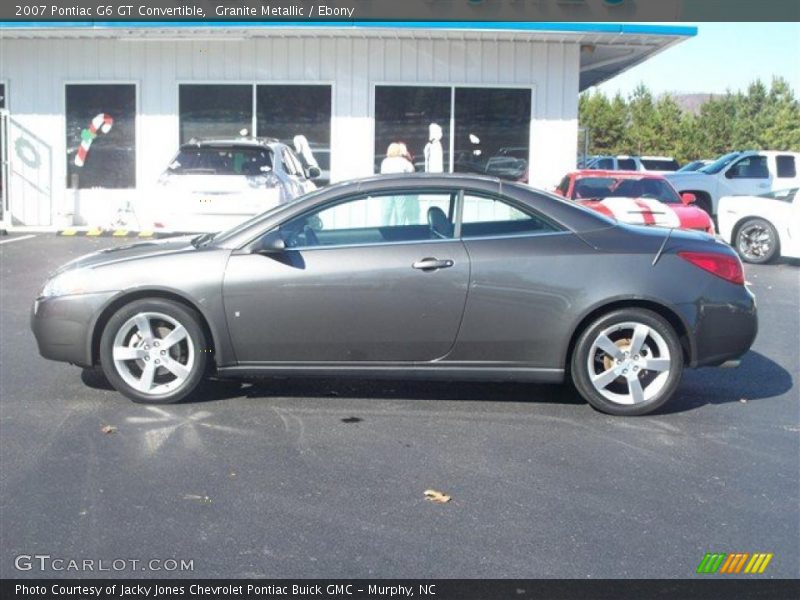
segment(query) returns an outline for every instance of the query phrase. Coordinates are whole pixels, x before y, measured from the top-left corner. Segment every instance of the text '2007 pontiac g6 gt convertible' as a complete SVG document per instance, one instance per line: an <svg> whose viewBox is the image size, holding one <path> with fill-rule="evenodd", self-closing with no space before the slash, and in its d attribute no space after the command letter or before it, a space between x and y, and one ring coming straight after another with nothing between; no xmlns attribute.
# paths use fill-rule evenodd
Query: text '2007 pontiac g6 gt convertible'
<svg viewBox="0 0 800 600"><path fill-rule="evenodd" d="M452 175L399 175L376 177L334 185L267 212L223 233L138 243L95 252L64 265L47 281L33 306L32 326L42 357L88 367L100 366L113 387L136 402L171 403L190 397L207 376L226 378L338 376L573 383L580 395L599 411L619 415L642 415L661 407L677 390L684 367L717 366L735 361L749 349L757 333L756 300L745 286L741 261L730 247L702 233L627 225L552 195L489 177Z"/></svg>

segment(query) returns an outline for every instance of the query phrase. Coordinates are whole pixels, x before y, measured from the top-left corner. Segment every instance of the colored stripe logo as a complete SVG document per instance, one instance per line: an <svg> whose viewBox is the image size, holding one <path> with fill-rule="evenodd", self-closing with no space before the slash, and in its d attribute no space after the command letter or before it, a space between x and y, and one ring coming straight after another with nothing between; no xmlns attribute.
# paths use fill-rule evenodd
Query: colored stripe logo
<svg viewBox="0 0 800 600"><path fill-rule="evenodd" d="M704 557L698 566L696 572L700 574L737 574L741 573L750 574L760 574L764 572L773 557L773 553L706 553Z"/></svg>

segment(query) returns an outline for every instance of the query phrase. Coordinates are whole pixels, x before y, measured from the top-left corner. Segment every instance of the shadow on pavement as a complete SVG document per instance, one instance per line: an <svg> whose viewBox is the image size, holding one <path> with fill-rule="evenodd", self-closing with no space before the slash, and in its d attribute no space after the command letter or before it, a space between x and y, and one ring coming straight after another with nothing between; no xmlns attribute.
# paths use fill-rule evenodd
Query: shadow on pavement
<svg viewBox="0 0 800 600"><path fill-rule="evenodd" d="M579 405L585 403L571 385L550 385L519 382L487 382L307 378L268 378L244 381L212 379L208 381L185 403L192 404L225 400L241 397L250 398L290 397L303 398L338 397L383 400L437 400L511 402L540 402ZM790 373L769 358L752 351L745 355L738 369L704 369L684 372L684 379L675 396L666 406L652 414L668 414L692 410L704 405L756 400L774 397L789 391L794 383ZM84 384L95 389L114 390L99 369L83 369L81 377Z"/></svg>

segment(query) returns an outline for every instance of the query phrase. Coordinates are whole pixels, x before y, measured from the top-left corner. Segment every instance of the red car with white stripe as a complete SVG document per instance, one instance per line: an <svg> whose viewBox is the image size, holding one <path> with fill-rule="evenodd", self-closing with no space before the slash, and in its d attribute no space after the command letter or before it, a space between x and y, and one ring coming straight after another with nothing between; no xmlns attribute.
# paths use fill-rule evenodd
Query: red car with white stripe
<svg viewBox="0 0 800 600"><path fill-rule="evenodd" d="M629 171L581 170L567 174L556 189L556 193L626 223L696 230L714 235L713 222L706 212L694 205L695 197L687 193L680 195L664 177L654 174Z"/></svg>

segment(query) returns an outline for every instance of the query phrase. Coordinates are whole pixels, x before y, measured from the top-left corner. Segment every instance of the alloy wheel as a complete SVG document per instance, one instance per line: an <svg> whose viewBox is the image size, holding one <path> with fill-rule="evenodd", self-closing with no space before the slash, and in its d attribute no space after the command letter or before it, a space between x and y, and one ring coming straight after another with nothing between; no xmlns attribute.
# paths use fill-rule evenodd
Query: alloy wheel
<svg viewBox="0 0 800 600"><path fill-rule="evenodd" d="M653 328L643 323L630 321L616 324L602 330L593 341L587 359L589 378L596 391L606 399L617 404L632 405L650 401L657 396L668 382L672 362L668 345L663 336Z"/></svg>
<svg viewBox="0 0 800 600"><path fill-rule="evenodd" d="M157 396L176 390L190 377L195 360L195 348L187 329L175 318L160 312L142 312L134 315L119 328L113 340L112 351L115 370L126 383L142 394Z"/></svg>
<svg viewBox="0 0 800 600"><path fill-rule="evenodd" d="M741 229L738 235L737 245L740 254L746 259L752 261L757 261L762 260L771 253L774 242L771 233L767 228L760 224L755 223L746 226Z"/></svg>

